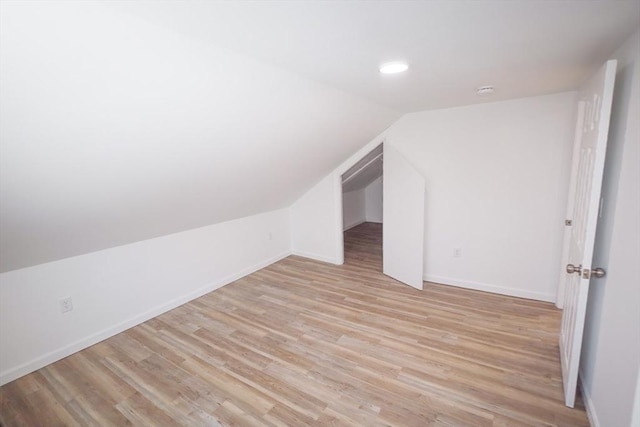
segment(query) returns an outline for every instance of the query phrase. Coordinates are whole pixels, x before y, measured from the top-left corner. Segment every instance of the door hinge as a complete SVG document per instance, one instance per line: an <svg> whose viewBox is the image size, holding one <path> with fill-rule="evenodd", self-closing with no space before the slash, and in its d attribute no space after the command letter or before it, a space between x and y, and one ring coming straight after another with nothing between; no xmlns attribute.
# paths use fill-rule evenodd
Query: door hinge
<svg viewBox="0 0 640 427"><path fill-rule="evenodd" d="M570 219L566 219L565 222L565 226L572 226L572 220Z"/></svg>

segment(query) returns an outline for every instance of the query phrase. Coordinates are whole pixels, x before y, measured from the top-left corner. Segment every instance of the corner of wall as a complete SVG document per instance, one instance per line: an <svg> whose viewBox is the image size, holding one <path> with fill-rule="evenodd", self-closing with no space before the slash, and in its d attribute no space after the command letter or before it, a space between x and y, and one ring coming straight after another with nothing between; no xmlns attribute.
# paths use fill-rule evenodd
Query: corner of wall
<svg viewBox="0 0 640 427"><path fill-rule="evenodd" d="M335 264L342 264L344 260L343 245L343 234L342 192L341 175L358 161L382 142L385 137L386 131L377 136L312 187L291 205L291 215L292 253L297 255Z"/></svg>
<svg viewBox="0 0 640 427"><path fill-rule="evenodd" d="M589 303L586 317L580 365L580 380L586 408L593 425L627 425L633 419L635 407L633 392L638 386L635 375L640 369L640 341L628 338L636 334L640 316L637 305L640 295L640 289L637 285L635 265L640 254L640 243L629 231L636 227L640 204L638 189L639 177L637 162L640 150L640 130L637 119L640 108L640 29L625 41L611 57L619 59L609 137L608 157L613 148L615 154L608 159L609 175L617 177L609 181L609 194L616 190L617 196L606 204L599 221L594 260L607 270L606 281L589 293Z"/></svg>
<svg viewBox="0 0 640 427"><path fill-rule="evenodd" d="M423 277L424 281L458 287L468 289L475 290L497 294L546 302L555 302L555 293L546 293L504 286L493 284L447 277L425 274Z"/></svg>
<svg viewBox="0 0 640 427"><path fill-rule="evenodd" d="M0 385L16 379L230 283L282 259L291 254L290 222L288 210L277 210L196 229L0 274ZM58 311L57 302L60 296L74 296L74 311L63 314Z"/></svg>

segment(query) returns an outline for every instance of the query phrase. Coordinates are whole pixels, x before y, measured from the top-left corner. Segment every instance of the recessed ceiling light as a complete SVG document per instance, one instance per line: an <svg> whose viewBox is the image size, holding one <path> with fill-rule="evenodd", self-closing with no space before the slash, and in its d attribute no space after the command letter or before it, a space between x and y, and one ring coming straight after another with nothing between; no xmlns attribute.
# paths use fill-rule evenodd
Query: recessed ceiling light
<svg viewBox="0 0 640 427"><path fill-rule="evenodd" d="M487 86L482 86L477 88L477 95L482 96L488 96L493 94L494 92L494 87L490 85L485 85Z"/></svg>
<svg viewBox="0 0 640 427"><path fill-rule="evenodd" d="M404 62L389 62L381 65L379 69L381 73L386 74L393 74L403 72L407 70L408 68L408 64Z"/></svg>

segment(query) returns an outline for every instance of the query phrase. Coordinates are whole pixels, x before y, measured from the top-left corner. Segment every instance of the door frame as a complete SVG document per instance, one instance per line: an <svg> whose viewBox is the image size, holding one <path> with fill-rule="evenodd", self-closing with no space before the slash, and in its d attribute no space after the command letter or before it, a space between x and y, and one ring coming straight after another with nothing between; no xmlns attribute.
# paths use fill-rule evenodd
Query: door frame
<svg viewBox="0 0 640 427"><path fill-rule="evenodd" d="M336 174L336 177L334 183L334 194L336 209L336 219L335 223L336 239L336 260L339 265L344 264L344 207L342 204L342 198L343 194L342 189L342 176L350 169L376 149L381 146L383 155L384 157L384 149L386 141L386 138L382 138L382 140L376 144L369 144L364 148L369 148L358 155L358 157L352 159L348 164L343 166ZM384 180L384 170L382 174ZM384 258L384 253L382 255Z"/></svg>
<svg viewBox="0 0 640 427"><path fill-rule="evenodd" d="M341 168L336 171L333 184L335 205L336 206L334 227L336 247L336 264L340 265L344 264L344 235L343 200L342 177L345 173L361 160L375 150L380 146L384 148L387 139L383 136L380 140L376 139L377 143L370 143L357 153L357 157L350 158L348 164L343 164Z"/></svg>
<svg viewBox="0 0 640 427"><path fill-rule="evenodd" d="M589 194L584 200L583 210L578 215L584 213L584 222L571 225L572 236L575 231L574 227L581 225L585 228L578 230L584 240L579 251L579 259L571 258L574 248L573 235L569 243L567 260L575 265L579 263L582 274L578 270L578 277L574 276L567 266L567 274L574 280L572 286L575 291L572 297L573 304L567 306L567 294L562 300L564 307L559 339L560 356L565 402L566 407L574 407L581 355L584 325L588 299L589 287L598 276L593 274L593 255L601 201L604 172L615 82L617 64L617 60L609 60L579 89L579 96L586 100L583 127L579 129L581 144L580 151L583 158L585 125L590 128L589 147L593 147L592 170L590 174L583 175L588 183L582 187L583 194ZM582 194L574 191L573 196ZM575 183L579 185L577 176ZM596 90L591 86L595 84ZM587 151L589 156L592 151Z"/></svg>

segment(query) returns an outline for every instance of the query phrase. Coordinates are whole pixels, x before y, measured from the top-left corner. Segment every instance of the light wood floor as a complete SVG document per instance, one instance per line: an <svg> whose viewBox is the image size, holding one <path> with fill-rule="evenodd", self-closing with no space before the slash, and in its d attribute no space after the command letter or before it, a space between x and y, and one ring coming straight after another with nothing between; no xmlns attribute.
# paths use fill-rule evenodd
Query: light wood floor
<svg viewBox="0 0 640 427"><path fill-rule="evenodd" d="M293 256L238 281L0 388L0 418L4 427L73 425L304 426L358 425L363 426L589 426L580 398L575 410L564 407L557 342L560 312L550 304L426 283L420 292L381 275L381 225L365 223L346 233L346 264L334 266Z"/></svg>

